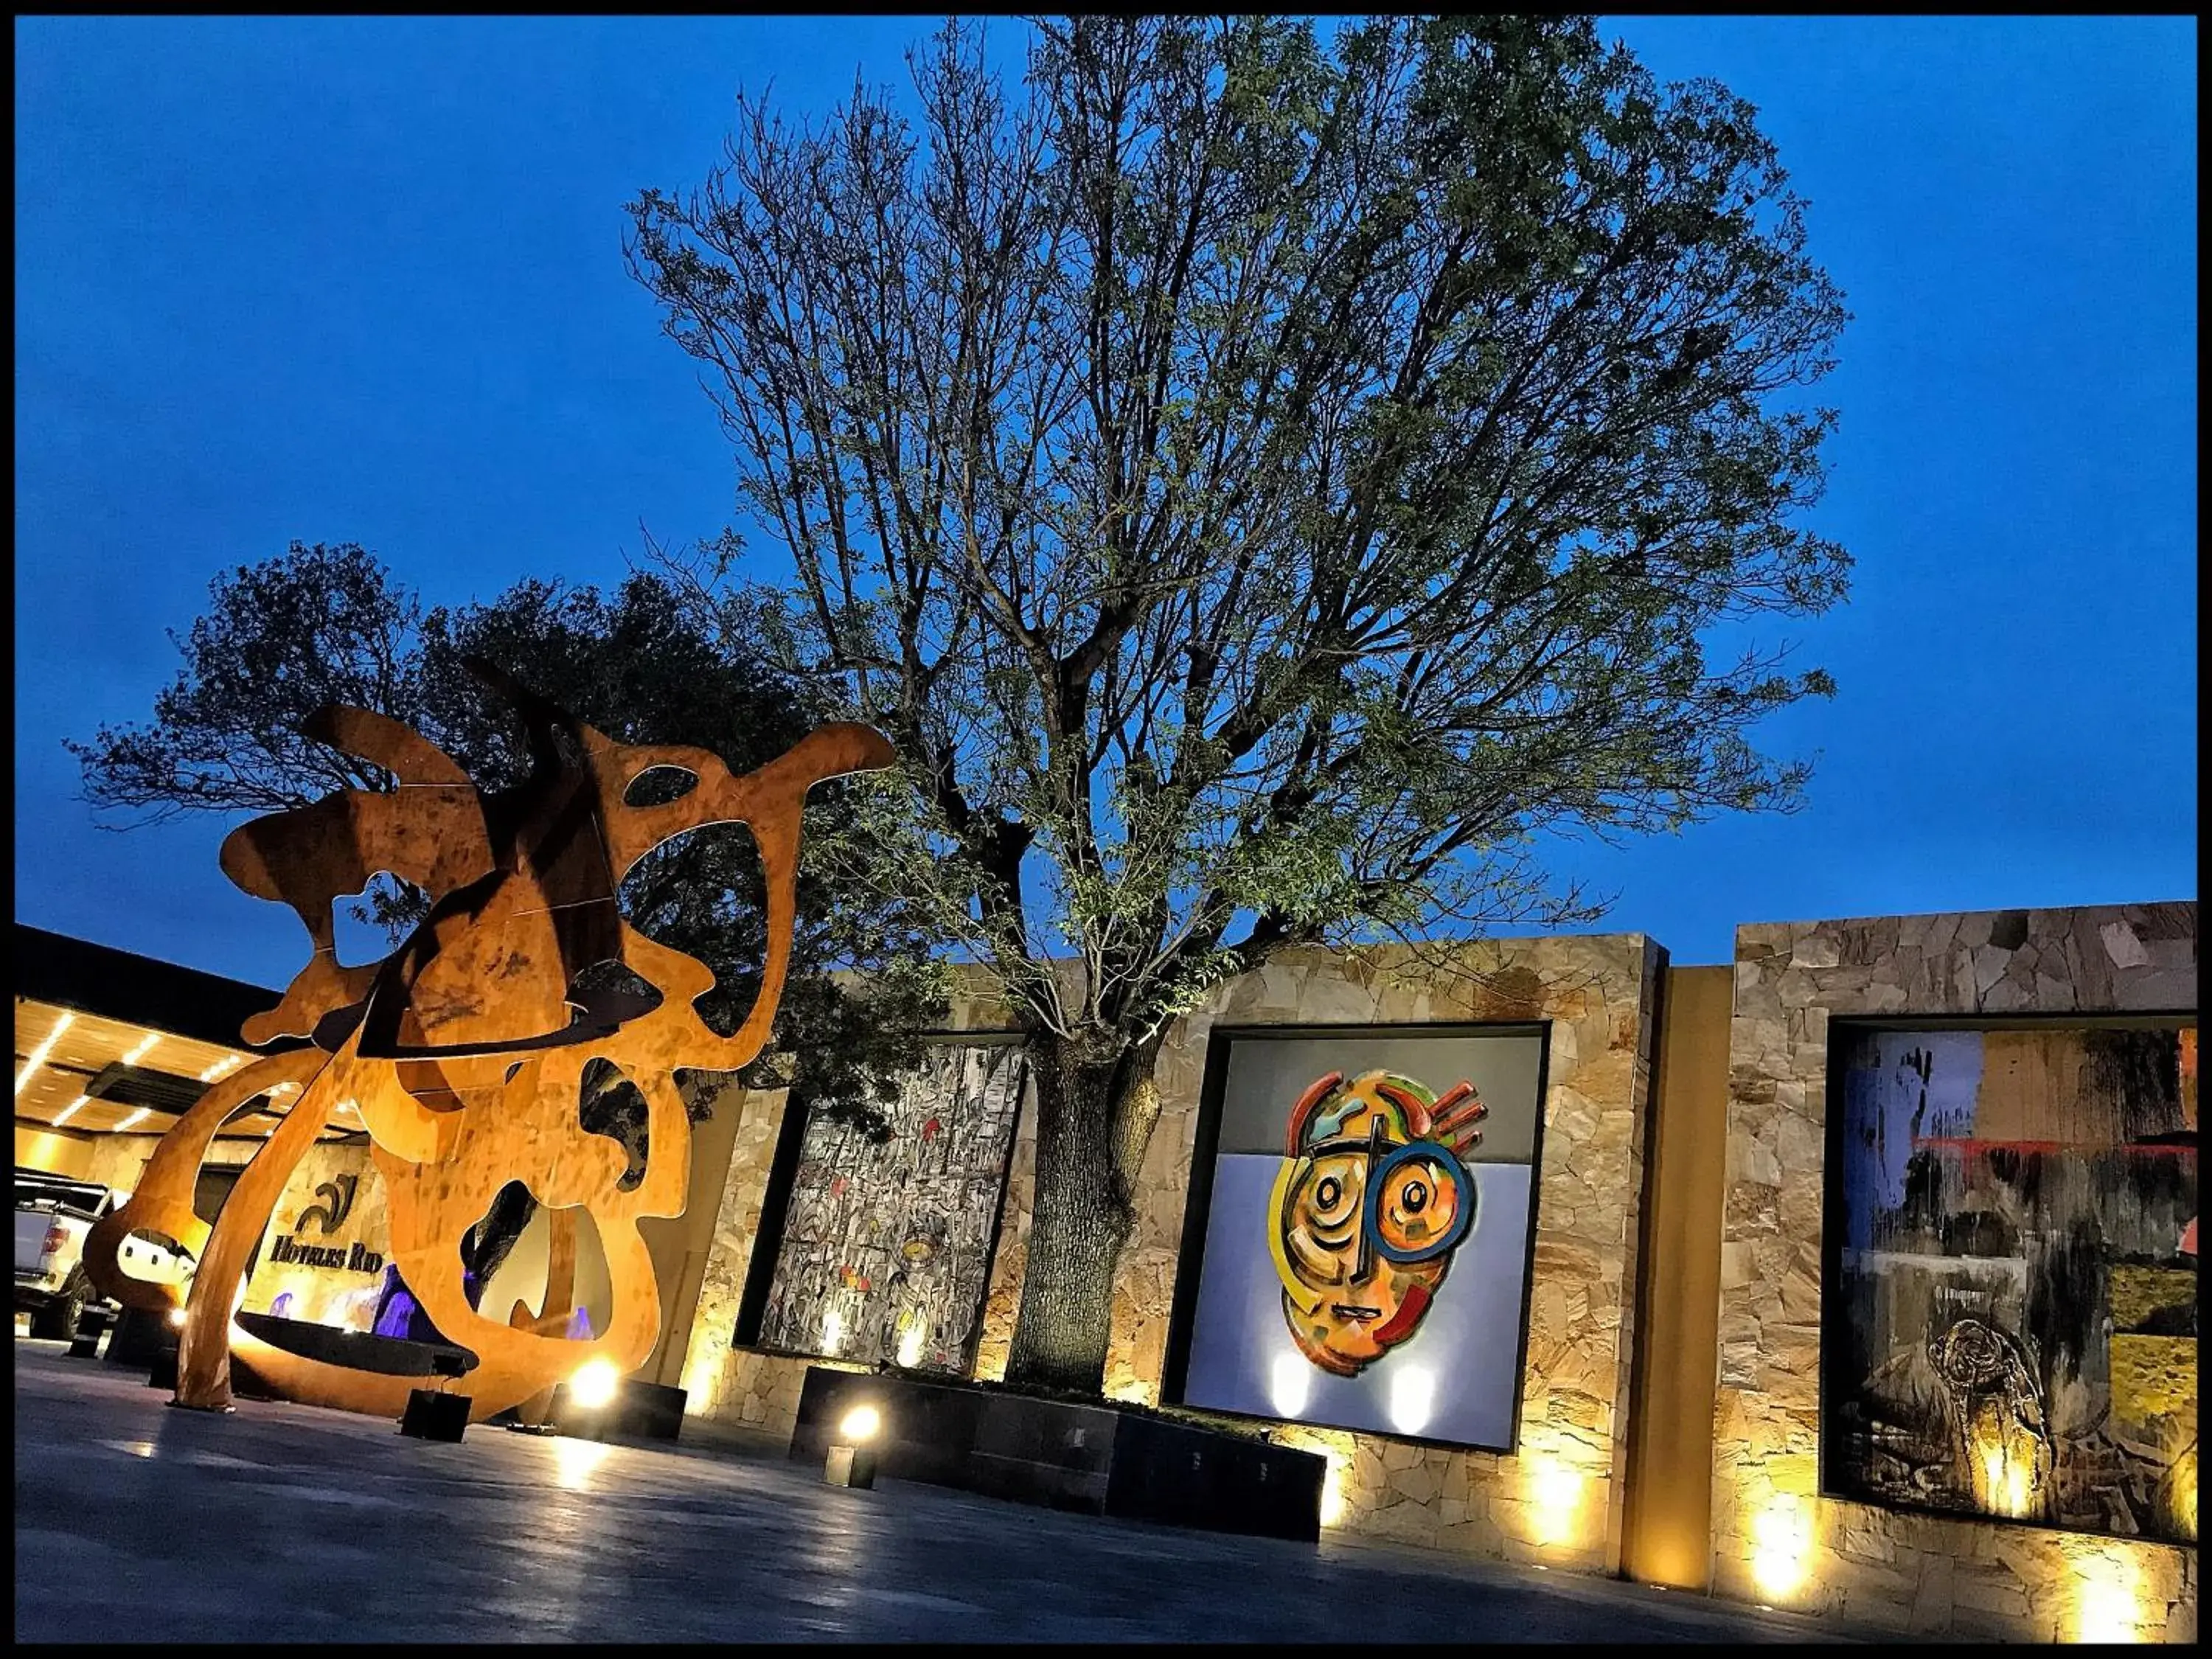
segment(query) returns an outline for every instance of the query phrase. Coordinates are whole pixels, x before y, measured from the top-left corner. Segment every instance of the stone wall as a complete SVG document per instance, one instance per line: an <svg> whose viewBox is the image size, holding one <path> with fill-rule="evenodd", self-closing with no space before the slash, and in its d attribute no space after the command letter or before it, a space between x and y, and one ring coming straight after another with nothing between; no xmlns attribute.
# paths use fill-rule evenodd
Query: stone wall
<svg viewBox="0 0 2212 1659"><path fill-rule="evenodd" d="M738 1113L735 1139L720 1199L688 1341L680 1384L686 1391L686 1416L732 1429L787 1437L795 1423L798 1393L806 1362L732 1348L735 1325L760 1222L786 1103L785 1092L732 1090L716 1108Z"/></svg>
<svg viewBox="0 0 2212 1659"><path fill-rule="evenodd" d="M1027 1243L1034 1207L1037 1119L1033 1087L1026 1096L1018 1120L1000 1226L974 1369L976 1378L994 1382L1002 1380L1006 1373L1025 1266Z"/></svg>
<svg viewBox="0 0 2212 1659"><path fill-rule="evenodd" d="M1324 1452L1331 1462L1328 1523L1358 1534L1591 1571L1611 1571L1619 1562L1644 1108L1650 1088L1657 948L1636 935L1492 942L1455 949L1442 971L1398 951L1291 952L1232 983L1170 1032L1157 1077L1163 1108L1140 1176L1138 1222L1117 1270L1106 1390L1115 1399L1158 1402L1208 1038L1213 1024L1381 1024L1545 1019L1551 1022L1529 1348L1518 1454L1510 1455L1415 1444L1383 1436L1285 1426L1274 1437ZM730 1349L781 1116L778 1100L750 1107L731 1170L684 1372L690 1411L703 1423L787 1438L807 1361ZM1026 1107L1020 1121L975 1371L988 1380L1003 1376L1019 1297L1034 1193L1035 1110ZM978 993L962 999L955 1021L963 1029L1004 1029L1005 1014Z"/></svg>
<svg viewBox="0 0 2212 1659"><path fill-rule="evenodd" d="M89 1137L81 1138L67 1133L26 1128L19 1119L15 1133L15 1167L80 1180L89 1179L96 1142Z"/></svg>
<svg viewBox="0 0 2212 1659"><path fill-rule="evenodd" d="M100 1135L94 1144L84 1179L109 1188L119 1194L135 1192L160 1138L151 1134L110 1134ZM258 1138L221 1137L212 1141L204 1163L208 1166L239 1166L251 1161L264 1143Z"/></svg>
<svg viewBox="0 0 2212 1659"><path fill-rule="evenodd" d="M1645 1109L1650 1085L1656 981L1662 954L1640 934L1497 941L1452 948L1439 969L1399 948L1346 953L1316 949L1287 953L1223 988L1212 1004L1171 1030L1157 1077L1164 1106L1140 1179L1139 1222L1118 1273L1108 1393L1152 1404L1158 1401L1209 1032L1212 1025L1414 1024L1544 1019L1550 1023L1529 1333L1518 1451L1513 1455L1438 1447L1349 1431L1283 1427L1273 1437L1326 1453L1332 1467L1324 1521L1358 1535L1587 1571L1612 1571L1619 1564Z"/></svg>
<svg viewBox="0 0 2212 1659"><path fill-rule="evenodd" d="M1818 1496L1819 1342L1828 1018L2191 1011L2196 1007L2196 905L2172 903L1746 926L1737 931L1729 1112L1729 1186L1723 1222L1713 1507L1716 1592L1756 1601L1833 1612L1854 1621L1915 1632L2046 1640L2118 1636L2193 1641L2196 1624L2196 1550L1903 1513Z"/></svg>

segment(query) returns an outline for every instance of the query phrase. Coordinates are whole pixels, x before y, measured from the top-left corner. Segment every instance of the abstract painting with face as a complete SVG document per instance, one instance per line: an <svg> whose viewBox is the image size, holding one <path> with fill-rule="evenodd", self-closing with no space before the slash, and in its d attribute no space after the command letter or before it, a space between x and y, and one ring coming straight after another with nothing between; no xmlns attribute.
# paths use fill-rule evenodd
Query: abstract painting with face
<svg viewBox="0 0 2212 1659"><path fill-rule="evenodd" d="M1474 1218L1476 1188L1459 1154L1480 1140L1479 1120L1488 1112L1470 1083L1462 1080L1440 1097L1414 1079L1376 1070L1348 1083L1340 1072L1328 1073L1304 1092L1290 1115L1287 1156L1276 1183L1270 1243L1283 1287L1283 1313L1296 1346L1316 1365L1337 1376L1353 1376L1415 1333Z"/></svg>
<svg viewBox="0 0 2212 1659"><path fill-rule="evenodd" d="M1191 1236L1199 1264L1170 1364L1170 1389L1190 1406L1498 1448L1511 1446L1516 1417L1544 1047L1540 1027L1218 1030L1209 1089L1212 1179Z"/></svg>

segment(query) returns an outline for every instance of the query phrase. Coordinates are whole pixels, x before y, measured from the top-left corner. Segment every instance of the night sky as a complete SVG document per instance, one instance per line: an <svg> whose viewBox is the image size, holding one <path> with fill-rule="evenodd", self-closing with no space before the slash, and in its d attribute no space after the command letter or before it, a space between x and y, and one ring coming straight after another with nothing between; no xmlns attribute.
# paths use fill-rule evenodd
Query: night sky
<svg viewBox="0 0 2212 1659"><path fill-rule="evenodd" d="M433 603L488 599L523 574L612 582L651 533L672 543L713 535L734 516L729 460L709 403L620 260L624 204L643 186L690 188L717 158L738 83L822 113L862 75L894 80L927 18L17 20L16 916L23 921L275 987L304 960L305 939L287 911L237 893L215 866L226 822L195 819L117 833L96 826L60 739L149 714L215 572L304 541L361 541ZM1755 103L1809 208L1812 243L1856 315L1822 397L1843 411L1828 496L1811 520L1857 557L1852 601L1788 633L1841 687L1762 727L1765 747L1819 758L1808 808L1796 817L1724 819L1656 842L1557 848L1556 866L1619 895L1605 927L1650 933L1682 963L1726 961L1736 921L2194 897L2197 818L2195 461L2196 32L2194 19L1607 19L1663 80L1711 74ZM1016 59L1019 26L994 23L998 56Z"/></svg>

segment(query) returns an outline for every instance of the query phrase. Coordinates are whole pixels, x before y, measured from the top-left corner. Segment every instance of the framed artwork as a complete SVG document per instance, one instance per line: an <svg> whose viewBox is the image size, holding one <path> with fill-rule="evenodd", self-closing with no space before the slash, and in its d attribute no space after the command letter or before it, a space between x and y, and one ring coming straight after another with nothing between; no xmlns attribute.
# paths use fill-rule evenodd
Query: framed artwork
<svg viewBox="0 0 2212 1659"><path fill-rule="evenodd" d="M1167 1398L1188 1407L1508 1451L1517 1436L1540 1164L1547 1027L1536 1024L1216 1028L1212 1035L1167 1364Z"/></svg>
<svg viewBox="0 0 2212 1659"><path fill-rule="evenodd" d="M969 1036L929 1043L924 1060L884 1114L888 1134L879 1139L861 1125L815 1115L802 1124L787 1123L763 1213L761 1239L776 1241L773 1256L757 1251L737 1328L737 1346L966 1375L978 1340L1017 1121L1026 1085L1026 1057L1013 1038Z"/></svg>
<svg viewBox="0 0 2212 1659"><path fill-rule="evenodd" d="M1832 1021L1822 1346L1822 1486L1831 1494L1863 1502L2121 1536L2192 1543L2196 1540L2197 1084L2194 1017L2099 1020L2037 1019L1981 1024Z"/></svg>

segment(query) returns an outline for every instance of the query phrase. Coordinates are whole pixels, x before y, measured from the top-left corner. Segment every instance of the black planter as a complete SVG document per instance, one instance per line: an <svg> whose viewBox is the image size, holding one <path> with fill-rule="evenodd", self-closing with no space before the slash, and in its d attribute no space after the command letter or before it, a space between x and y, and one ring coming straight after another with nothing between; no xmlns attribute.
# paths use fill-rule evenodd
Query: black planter
<svg viewBox="0 0 2212 1659"><path fill-rule="evenodd" d="M163 1313L127 1308L121 1312L111 1335L104 1356L106 1363L136 1368L149 1367L161 1350L174 1352L179 1334Z"/></svg>
<svg viewBox="0 0 2212 1659"><path fill-rule="evenodd" d="M1104 1402L1063 1401L908 1373L856 1373L813 1367L805 1375L790 1454L794 1460L823 1463L846 1414L863 1403L877 1408L882 1425L870 1444L881 1477L926 1482L1057 1509L1307 1541L1317 1540L1327 1459L1317 1455Z"/></svg>
<svg viewBox="0 0 2212 1659"><path fill-rule="evenodd" d="M618 1431L641 1438L675 1442L680 1437L688 1392L681 1387L648 1382L632 1377L624 1381L621 1393Z"/></svg>
<svg viewBox="0 0 2212 1659"><path fill-rule="evenodd" d="M679 1439L687 1393L682 1388L624 1378L614 1401L604 1407L584 1407L574 1401L568 1383L556 1384L548 1412L548 1425L556 1432L580 1438L604 1438L610 1436L674 1442Z"/></svg>
<svg viewBox="0 0 2212 1659"><path fill-rule="evenodd" d="M304 1358L366 1371L398 1376L464 1376L478 1364L476 1355L450 1344L395 1338L263 1314L241 1312L234 1316L240 1328L272 1346Z"/></svg>
<svg viewBox="0 0 2212 1659"><path fill-rule="evenodd" d="M426 1388L411 1390L398 1428L402 1436L435 1442L459 1443L465 1437L472 1401L469 1396Z"/></svg>

